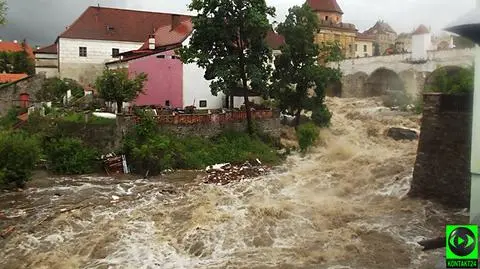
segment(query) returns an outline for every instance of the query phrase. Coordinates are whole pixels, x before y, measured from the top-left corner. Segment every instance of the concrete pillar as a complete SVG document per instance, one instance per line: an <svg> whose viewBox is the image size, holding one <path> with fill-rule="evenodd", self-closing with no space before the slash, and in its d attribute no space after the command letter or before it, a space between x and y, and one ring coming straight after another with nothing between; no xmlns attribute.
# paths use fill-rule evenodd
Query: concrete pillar
<svg viewBox="0 0 480 269"><path fill-rule="evenodd" d="M473 116L472 121L472 142L471 165L471 172L472 176L471 181L471 195L470 218L470 223L480 225L480 147L480 78L480 49L479 45L475 45L475 64L474 62L475 69L474 94ZM480 0L476 0L477 5L476 8L480 10Z"/></svg>

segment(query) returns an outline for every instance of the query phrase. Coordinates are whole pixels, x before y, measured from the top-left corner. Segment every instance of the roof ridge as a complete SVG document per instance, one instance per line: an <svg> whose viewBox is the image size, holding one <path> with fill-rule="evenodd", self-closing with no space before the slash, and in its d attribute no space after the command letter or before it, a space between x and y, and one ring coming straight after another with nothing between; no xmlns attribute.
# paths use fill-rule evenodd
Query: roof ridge
<svg viewBox="0 0 480 269"><path fill-rule="evenodd" d="M117 10L135 12L145 13L156 14L163 14L176 15L183 16L194 17L194 15L183 14L179 13L167 12L159 12L142 10L125 8L109 7L99 6L101 7L95 6L90 6L86 9L93 8L95 8Z"/></svg>

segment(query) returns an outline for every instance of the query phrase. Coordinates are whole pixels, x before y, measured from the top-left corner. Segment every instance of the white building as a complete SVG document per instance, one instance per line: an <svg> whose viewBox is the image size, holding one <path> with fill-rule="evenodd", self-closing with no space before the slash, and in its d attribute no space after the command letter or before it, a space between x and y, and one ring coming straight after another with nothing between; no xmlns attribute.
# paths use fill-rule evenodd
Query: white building
<svg viewBox="0 0 480 269"><path fill-rule="evenodd" d="M412 60L414 61L418 61L427 60L428 56L428 51L433 49L432 42L432 36L429 30L426 26L422 25L420 25L417 29L417 30L412 33Z"/></svg>
<svg viewBox="0 0 480 269"><path fill-rule="evenodd" d="M34 51L35 59L35 70L37 74L41 73L45 73L46 77L49 78L54 77L58 77L59 73L58 72L58 59L57 44L54 44L38 49Z"/></svg>
<svg viewBox="0 0 480 269"><path fill-rule="evenodd" d="M70 78L78 81L83 84L91 84L105 67L105 63L112 61L121 53L138 49L143 45L146 38L158 29L167 25L171 25L177 16L170 14L150 12L91 6L85 12L57 38L54 44L39 50L36 55L39 68L38 72L47 72L51 77L57 73L62 78ZM57 57L56 73L53 61ZM51 53L55 51L58 54Z"/></svg>

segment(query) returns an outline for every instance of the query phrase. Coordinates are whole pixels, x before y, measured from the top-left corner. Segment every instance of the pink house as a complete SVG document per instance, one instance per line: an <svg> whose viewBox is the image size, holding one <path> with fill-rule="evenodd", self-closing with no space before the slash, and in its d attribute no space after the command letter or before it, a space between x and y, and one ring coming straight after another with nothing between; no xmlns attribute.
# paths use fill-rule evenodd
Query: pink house
<svg viewBox="0 0 480 269"><path fill-rule="evenodd" d="M176 49L188 43L188 39L193 31L192 16L170 14L170 20L165 20L164 25L156 29L146 40L139 49L118 54L119 59L105 64L109 69L128 68L130 75L144 73L149 76L143 92L133 103L138 106L163 106L175 108L184 108L192 105L200 109L217 109L232 106L238 108L243 104L243 97L227 96L223 93L219 93L215 96L211 94L210 82L204 79L205 70L199 67L195 63L183 64L180 59L175 53ZM266 37L267 44L278 54L280 46L284 43L284 38L271 30ZM262 98L258 96L253 96L249 99L254 102L262 102Z"/></svg>
<svg viewBox="0 0 480 269"><path fill-rule="evenodd" d="M193 29L190 16L171 14L171 20L163 26L159 28L151 35L139 49L119 54L120 59L106 64L107 68L115 69L118 68L128 68L129 73L133 75L143 73L147 74L148 78L143 93L133 103L138 106L165 106L177 108L183 108L183 64L178 56L175 55L175 49L181 47L183 42L188 38Z"/></svg>
<svg viewBox="0 0 480 269"><path fill-rule="evenodd" d="M144 73L148 75L148 80L146 83L144 90L145 94L141 94L135 101L134 104L140 106L159 105L183 108L183 71L182 62L175 56L174 51L170 50L162 53L151 55L131 61L128 67L129 73L134 74Z"/></svg>

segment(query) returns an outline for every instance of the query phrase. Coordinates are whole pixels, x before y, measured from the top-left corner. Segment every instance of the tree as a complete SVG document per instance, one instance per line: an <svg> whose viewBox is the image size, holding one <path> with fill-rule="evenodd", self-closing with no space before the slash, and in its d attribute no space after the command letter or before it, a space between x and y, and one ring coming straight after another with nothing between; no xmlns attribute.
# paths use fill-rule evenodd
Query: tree
<svg viewBox="0 0 480 269"><path fill-rule="evenodd" d="M26 50L26 44L24 41L22 44L22 51L12 52L6 51L0 52L0 73L4 72L7 73L25 73L29 75L35 74L35 67L34 60L30 56Z"/></svg>
<svg viewBox="0 0 480 269"><path fill-rule="evenodd" d="M6 17L7 9L7 5L5 1L6 0L0 0L0 25L2 25L6 24Z"/></svg>
<svg viewBox="0 0 480 269"><path fill-rule="evenodd" d="M328 125L331 116L324 103L325 91L328 84L340 78L340 70L327 67L324 64L330 61L341 59L341 48L336 43L329 43L321 47L315 44L314 36L319 26L318 20L316 15L306 3L302 7L296 6L290 9L285 21L279 24L277 31L285 37L285 44L281 48L282 53L275 60L275 69L273 77L272 92L274 98L278 99L280 103L280 109L289 114L295 116L295 125L299 126L301 111L306 110L313 111L312 119L317 119L316 123L321 126ZM323 64L318 64L320 59ZM313 88L314 94L311 91Z"/></svg>
<svg viewBox="0 0 480 269"><path fill-rule="evenodd" d="M105 69L102 76L98 77L96 81L96 87L99 92L101 98L102 98L106 101L116 102L118 114L122 112L122 107L124 102L129 102L135 99L141 93L143 93L144 84L147 80L147 74L142 73L130 79L127 69L121 69L113 70Z"/></svg>
<svg viewBox="0 0 480 269"><path fill-rule="evenodd" d="M472 67L468 68L450 69L447 67L443 67L432 73L432 78L430 78L431 83L429 83L425 88L426 92L438 92L448 94L457 94L472 93L474 88L474 68Z"/></svg>
<svg viewBox="0 0 480 269"><path fill-rule="evenodd" d="M221 91L229 96L232 90L239 87L242 89L247 117L248 134L253 134L252 120L248 96L250 90L259 93L264 93L268 91L268 82L271 75L271 67L268 63L272 58L271 50L264 41L270 26L267 15L274 16L275 9L267 6L265 0L225 0L221 1L199 0L193 0L189 7L190 11L195 11L199 14L193 18L194 31L191 37L189 46L184 47L179 50L182 60L186 63L196 62L198 66L205 69L205 79L212 81L210 87L214 95Z"/></svg>
<svg viewBox="0 0 480 269"><path fill-rule="evenodd" d="M26 74L31 75L35 74L35 65L33 60L30 56L26 50L26 41L22 42L22 51L16 52L12 54L13 73L28 73Z"/></svg>
<svg viewBox="0 0 480 269"><path fill-rule="evenodd" d="M63 98L66 94L69 89L73 97L80 98L84 96L84 89L79 83L72 79L64 78L63 80L59 78L55 77L56 78L52 78L46 79L42 86L41 90L36 93L36 98L40 101L49 102L51 101L55 103L61 103Z"/></svg>

